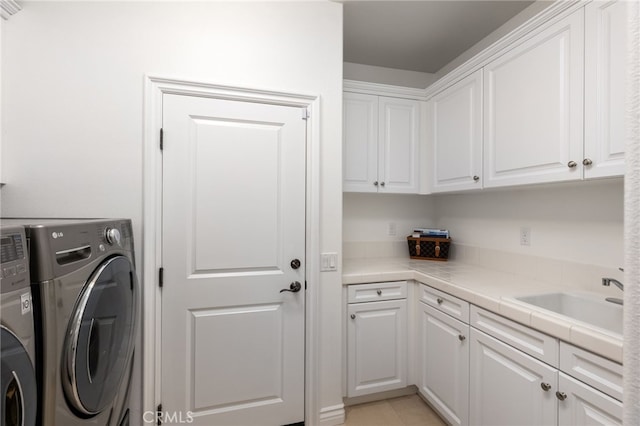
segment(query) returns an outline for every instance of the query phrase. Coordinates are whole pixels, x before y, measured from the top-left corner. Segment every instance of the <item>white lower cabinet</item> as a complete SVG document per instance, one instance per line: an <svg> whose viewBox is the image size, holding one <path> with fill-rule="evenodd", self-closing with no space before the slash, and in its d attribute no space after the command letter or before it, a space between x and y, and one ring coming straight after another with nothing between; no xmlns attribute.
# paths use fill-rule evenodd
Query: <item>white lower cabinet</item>
<svg viewBox="0 0 640 426"><path fill-rule="evenodd" d="M418 354L419 364L419 391L444 418L452 425L469 425L468 412L469 400L468 396L469 370L469 325L451 317L424 303L419 302L419 331Z"/></svg>
<svg viewBox="0 0 640 426"><path fill-rule="evenodd" d="M470 357L470 425L570 425L574 426L591 425L621 425L622 403L610 395L622 398L622 369L620 365L579 348L552 338L502 317L471 306ZM511 345L519 342L529 351L530 355ZM528 343L524 337L528 331L532 334ZM549 339L556 341L555 351ZM486 333L475 327L485 327ZM541 359L556 364L552 366ZM495 332L495 337L488 335Z"/></svg>
<svg viewBox="0 0 640 426"><path fill-rule="evenodd" d="M560 426L569 425L622 425L622 418L623 410L621 402L573 378L562 372L559 372L559 398L562 398L558 406L558 422Z"/></svg>
<svg viewBox="0 0 640 426"><path fill-rule="evenodd" d="M557 400L554 392L557 388L557 370L486 334L472 328L471 333L470 400L470 424L477 425L556 425Z"/></svg>
<svg viewBox="0 0 640 426"><path fill-rule="evenodd" d="M407 387L407 303L406 299L388 300L360 303L349 303L347 309L347 396L352 397ZM373 291L382 299L385 299L385 286L381 285L379 289ZM370 287L376 284L365 284ZM407 282L402 282L405 287Z"/></svg>

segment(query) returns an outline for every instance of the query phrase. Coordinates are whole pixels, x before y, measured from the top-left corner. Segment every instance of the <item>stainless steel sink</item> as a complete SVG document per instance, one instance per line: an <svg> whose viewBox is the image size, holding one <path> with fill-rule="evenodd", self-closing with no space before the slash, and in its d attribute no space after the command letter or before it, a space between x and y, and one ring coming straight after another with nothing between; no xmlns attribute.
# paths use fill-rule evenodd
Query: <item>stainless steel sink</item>
<svg viewBox="0 0 640 426"><path fill-rule="evenodd" d="M545 294L517 297L515 299L528 304L569 317L576 320L622 335L623 313L623 307L593 297L566 293L549 293Z"/></svg>

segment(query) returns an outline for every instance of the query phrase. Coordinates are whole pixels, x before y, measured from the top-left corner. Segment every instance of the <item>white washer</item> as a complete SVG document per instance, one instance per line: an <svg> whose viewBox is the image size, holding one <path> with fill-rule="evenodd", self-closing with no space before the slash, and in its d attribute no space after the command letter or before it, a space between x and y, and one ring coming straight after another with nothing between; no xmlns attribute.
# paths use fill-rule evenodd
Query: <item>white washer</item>
<svg viewBox="0 0 640 426"><path fill-rule="evenodd" d="M130 219L67 220L23 220L30 247L31 280L36 316L36 334L39 342L38 361L42 368L41 375L42 391L40 401L40 417L42 426L74 426L119 426L128 424L128 398L133 360L138 291L134 262L133 238Z"/></svg>
<svg viewBox="0 0 640 426"><path fill-rule="evenodd" d="M5 426L13 425L32 426L36 424L37 410L37 385L35 367L35 349L34 326L27 251L24 228L17 226L6 226L2 224L0 232L1 259L0 268L0 324L1 366L0 425Z"/></svg>

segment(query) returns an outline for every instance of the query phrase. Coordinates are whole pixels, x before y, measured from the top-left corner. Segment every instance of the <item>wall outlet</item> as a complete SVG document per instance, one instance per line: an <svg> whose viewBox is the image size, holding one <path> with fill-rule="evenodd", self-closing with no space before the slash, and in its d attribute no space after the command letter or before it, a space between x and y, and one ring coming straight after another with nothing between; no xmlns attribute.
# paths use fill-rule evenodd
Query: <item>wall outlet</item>
<svg viewBox="0 0 640 426"><path fill-rule="evenodd" d="M531 228L527 227L521 227L520 230L520 244L524 246L530 246L531 244Z"/></svg>
<svg viewBox="0 0 640 426"><path fill-rule="evenodd" d="M397 234L397 227L395 222L389 222L388 225L388 236L396 236Z"/></svg>

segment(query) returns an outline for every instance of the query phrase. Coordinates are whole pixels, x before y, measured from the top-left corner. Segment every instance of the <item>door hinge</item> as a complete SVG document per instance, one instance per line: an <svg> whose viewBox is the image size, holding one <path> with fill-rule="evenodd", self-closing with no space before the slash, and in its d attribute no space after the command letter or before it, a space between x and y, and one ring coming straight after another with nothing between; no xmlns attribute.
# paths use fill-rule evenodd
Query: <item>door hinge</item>
<svg viewBox="0 0 640 426"><path fill-rule="evenodd" d="M159 146L161 151L163 150L163 138L164 140L163 133L163 128L161 128L160 131L160 142Z"/></svg>
<svg viewBox="0 0 640 426"><path fill-rule="evenodd" d="M310 116L309 110L307 108L303 108L302 111L302 118L303 120L307 120Z"/></svg>
<svg viewBox="0 0 640 426"><path fill-rule="evenodd" d="M156 414L157 422L156 422L158 426L160 426L162 423L162 404L159 404L157 407Z"/></svg>
<svg viewBox="0 0 640 426"><path fill-rule="evenodd" d="M160 268L159 269L159 275L158 279L159 287L162 288L164 283L164 268L162 267Z"/></svg>
<svg viewBox="0 0 640 426"><path fill-rule="evenodd" d="M307 282L305 279L305 290L307 290Z"/></svg>

